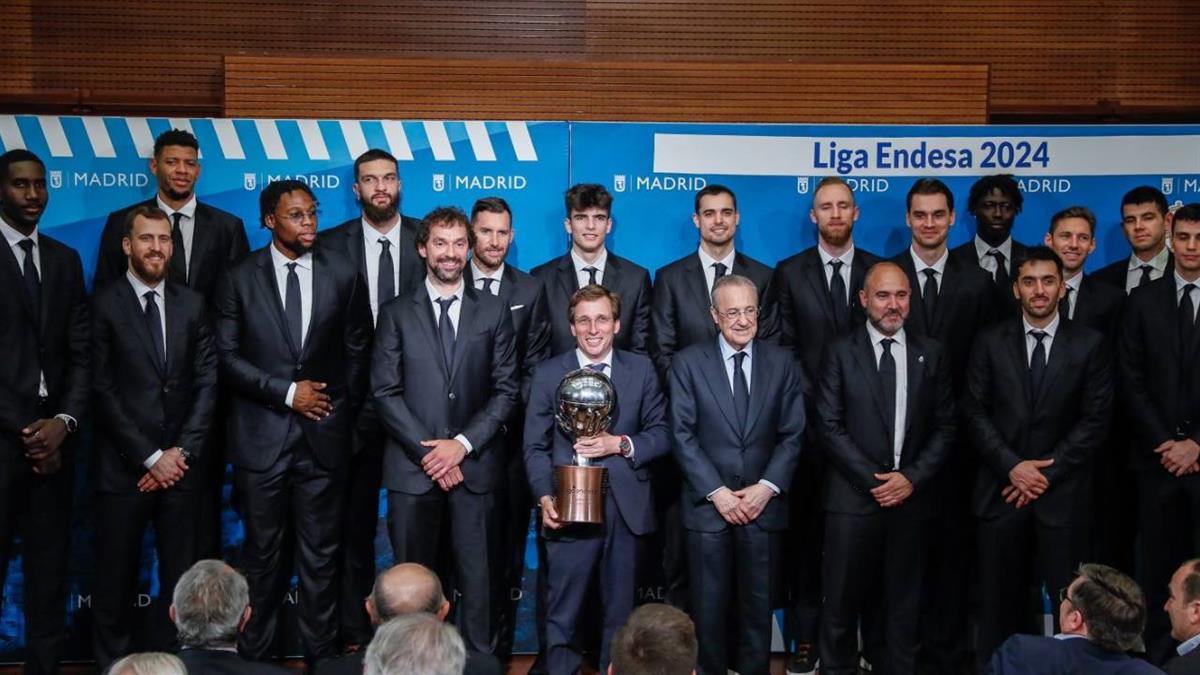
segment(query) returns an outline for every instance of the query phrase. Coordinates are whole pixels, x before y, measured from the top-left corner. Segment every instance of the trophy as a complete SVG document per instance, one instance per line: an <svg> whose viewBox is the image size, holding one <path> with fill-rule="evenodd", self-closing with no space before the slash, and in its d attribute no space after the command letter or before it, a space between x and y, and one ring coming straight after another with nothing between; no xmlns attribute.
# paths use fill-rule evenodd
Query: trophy
<svg viewBox="0 0 1200 675"><path fill-rule="evenodd" d="M573 371L564 376L556 391L557 407L555 418L560 429L572 439L593 436L607 430L611 422L610 414L615 404L616 396L611 380L601 372L585 368ZM570 465L555 466L556 503L560 521L570 523L603 524L603 488L605 467L592 465L588 459L575 454Z"/></svg>

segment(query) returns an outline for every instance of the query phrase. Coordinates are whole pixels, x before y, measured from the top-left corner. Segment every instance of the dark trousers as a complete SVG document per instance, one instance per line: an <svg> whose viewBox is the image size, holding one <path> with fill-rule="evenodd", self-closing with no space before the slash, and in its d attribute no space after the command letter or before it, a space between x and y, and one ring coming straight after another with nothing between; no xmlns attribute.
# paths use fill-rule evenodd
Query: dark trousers
<svg viewBox="0 0 1200 675"><path fill-rule="evenodd" d="M440 577L453 579L459 605L455 609L456 623L468 650L489 654L493 652L493 614L501 576L500 535L498 531L497 499L494 493L474 494L461 484L447 493L435 486L424 494L415 495L394 491L388 491L388 529L396 563L417 562L437 571ZM449 547L441 537L449 526ZM453 560L444 562L443 552L448 550Z"/></svg>
<svg viewBox="0 0 1200 675"><path fill-rule="evenodd" d="M975 468L974 464L962 461L962 455L970 450L960 446L953 449L959 459L945 467L930 489L940 506L933 515L928 530L937 534L928 539L924 578L930 581L924 587L919 633L922 668L932 674L949 675L973 668L974 657L968 617L970 590L974 580L977 520L971 513L971 497Z"/></svg>
<svg viewBox="0 0 1200 675"><path fill-rule="evenodd" d="M1044 584L1052 598L1073 579L1073 535L1070 527L1052 527L1040 522L1033 507L1028 506L996 518L979 522L978 540L980 595L978 658L981 664L986 663L1000 644L1012 634L1033 632L1032 618L1043 613L1039 593L1034 592L1038 600L1031 603L1031 586L1037 590Z"/></svg>
<svg viewBox="0 0 1200 675"><path fill-rule="evenodd" d="M688 612L691 595L690 591L687 534L683 526L680 498L683 479L675 458L671 456L660 461L658 470L652 477L656 506L658 512L660 527L656 536L661 543L662 562L661 571L666 603Z"/></svg>
<svg viewBox="0 0 1200 675"><path fill-rule="evenodd" d="M195 544L197 559L225 559L223 532L224 508L228 466L225 449L225 434L213 432L208 435L203 454L191 471L195 471L199 480L196 504L195 531ZM218 394L214 420L225 420L228 412L228 396Z"/></svg>
<svg viewBox="0 0 1200 675"><path fill-rule="evenodd" d="M802 454L789 493L789 528L783 544L783 555L788 593L788 600L783 617L783 633L786 650L800 644L816 646L822 602L821 577L821 556L824 520L822 493L823 459L814 434L811 440L806 434L806 441L810 443Z"/></svg>
<svg viewBox="0 0 1200 675"><path fill-rule="evenodd" d="M22 539L22 570L24 581L22 605L25 623L25 674L57 673L67 638L65 623L67 550L70 536L71 507L74 464L68 450L64 450L63 466L58 472L48 475L34 474L25 458L7 453L0 461L0 581L6 577L9 558L13 555L13 538L19 532ZM4 590L0 587L0 605Z"/></svg>
<svg viewBox="0 0 1200 675"><path fill-rule="evenodd" d="M779 550L779 534L763 530L754 523L743 526L731 526L720 532L686 531L691 587L691 615L694 621L699 645L699 674L704 675L725 675L730 665L728 644L730 635L735 636L733 666L740 675L764 675L769 673L771 633L771 571Z"/></svg>
<svg viewBox="0 0 1200 675"><path fill-rule="evenodd" d="M506 482L503 491L504 516L502 550L504 570L500 601L497 611L497 637L496 654L504 657L511 655L514 642L518 607L522 592L533 499L529 489L519 439L506 439L506 450L508 454Z"/></svg>
<svg viewBox="0 0 1200 675"><path fill-rule="evenodd" d="M364 412L354 432L352 441L354 453L349 463L345 497L345 510L342 526L342 554L339 597L340 635L343 645L366 645L374 634L363 603L373 587L376 574L376 554L375 541L378 528L383 445L384 435L377 418L371 412Z"/></svg>
<svg viewBox="0 0 1200 675"><path fill-rule="evenodd" d="M821 581L826 594L821 619L819 646L822 675L858 675L857 628L862 621L868 657L876 672L886 675L912 675L915 671L917 628L921 597L924 554L928 525L926 519L898 506L868 515L826 513Z"/></svg>
<svg viewBox="0 0 1200 675"><path fill-rule="evenodd" d="M96 584L92 592L93 650L98 670L102 672L116 659L136 651L175 651L175 629L167 614L173 590L180 576L197 560L195 530L199 481L149 493L131 492L96 494L93 503L96 527ZM134 604L145 529L152 524L154 528L158 566L159 596L153 601L151 619L144 639L135 641Z"/></svg>
<svg viewBox="0 0 1200 675"><path fill-rule="evenodd" d="M345 469L331 470L320 465L300 433L298 425L294 425L288 447L272 467L264 471L252 471L235 467L234 480L245 528L240 567L248 582L252 615L239 642L239 651L249 659L267 660L276 637L282 603L289 588L291 571L286 552L293 551L299 581L298 602L299 633L306 661L310 662L337 654L338 583Z"/></svg>
<svg viewBox="0 0 1200 675"><path fill-rule="evenodd" d="M611 492L605 496L605 522L601 525L567 525L560 531L544 533L546 553L544 564L547 569L547 614L546 637L547 664L550 675L572 675L578 671L582 661L580 628L586 623L582 615L593 583L598 581L602 619L602 631L600 657L600 672L606 672L610 659L611 641L616 631L628 618L634 607L636 579L636 562L638 538L628 527L621 516Z"/></svg>
<svg viewBox="0 0 1200 675"><path fill-rule="evenodd" d="M1200 556L1200 473L1177 478L1159 466L1145 468L1137 473L1140 502L1140 549L1143 565L1141 584L1146 599L1147 615L1145 642L1150 661L1160 664L1173 655L1169 619L1162 609L1167 597L1167 586L1174 572L1185 560Z"/></svg>

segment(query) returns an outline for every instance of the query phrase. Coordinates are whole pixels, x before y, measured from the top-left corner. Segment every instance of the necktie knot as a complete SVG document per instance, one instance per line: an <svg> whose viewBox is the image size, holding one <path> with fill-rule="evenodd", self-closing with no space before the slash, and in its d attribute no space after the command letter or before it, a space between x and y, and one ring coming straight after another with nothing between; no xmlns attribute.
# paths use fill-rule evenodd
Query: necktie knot
<svg viewBox="0 0 1200 675"><path fill-rule="evenodd" d="M827 264L831 266L834 274L840 274L840 271L844 264L844 262L838 259L829 261Z"/></svg>
<svg viewBox="0 0 1200 675"><path fill-rule="evenodd" d="M458 299L457 296L450 296L448 297L438 298L436 301L440 307L442 315L448 313L452 305Z"/></svg>
<svg viewBox="0 0 1200 675"><path fill-rule="evenodd" d="M26 238L18 242L18 244L24 251L27 256L32 254L33 249L34 245L34 241L30 238Z"/></svg>
<svg viewBox="0 0 1200 675"><path fill-rule="evenodd" d="M296 273L296 268L299 264L296 262L289 262L284 264L288 269L290 274Z"/></svg>
<svg viewBox="0 0 1200 675"><path fill-rule="evenodd" d="M1048 336L1047 332L1039 330L1030 330L1029 333L1036 341L1039 346L1043 343L1044 339Z"/></svg>
<svg viewBox="0 0 1200 675"><path fill-rule="evenodd" d="M604 372L608 365L607 363L591 363L587 364L586 368L595 372L604 373Z"/></svg>
<svg viewBox="0 0 1200 675"><path fill-rule="evenodd" d="M480 280L482 285L481 287L483 291L490 293L492 292L492 286L497 281L493 278L485 277Z"/></svg>
<svg viewBox="0 0 1200 675"><path fill-rule="evenodd" d="M890 348L896 341L894 338L886 337L881 340L881 344L884 354L890 355Z"/></svg>
<svg viewBox="0 0 1200 675"><path fill-rule="evenodd" d="M171 214L172 224L173 229L175 230L179 229L181 220L184 215L180 212L176 212Z"/></svg>
<svg viewBox="0 0 1200 675"><path fill-rule="evenodd" d="M936 277L937 271L932 268L927 268L921 272L926 278L927 280L936 282Z"/></svg>
<svg viewBox="0 0 1200 675"><path fill-rule="evenodd" d="M597 284L597 275L599 271L596 267L592 266L584 267L584 271L589 275L589 279L588 284L593 285Z"/></svg>
<svg viewBox="0 0 1200 675"><path fill-rule="evenodd" d="M742 352L738 352L733 355L734 362L735 368L742 369L747 353L743 351Z"/></svg>
<svg viewBox="0 0 1200 675"><path fill-rule="evenodd" d="M147 303L151 303L154 302L157 292L154 290L149 290L144 293L144 297Z"/></svg>
<svg viewBox="0 0 1200 675"><path fill-rule="evenodd" d="M724 263L718 262L711 264L715 271L715 278L719 278L724 277L728 270L728 267Z"/></svg>
<svg viewBox="0 0 1200 675"><path fill-rule="evenodd" d="M390 240L384 236L379 238L378 242L382 248L385 253L389 251L391 244Z"/></svg>

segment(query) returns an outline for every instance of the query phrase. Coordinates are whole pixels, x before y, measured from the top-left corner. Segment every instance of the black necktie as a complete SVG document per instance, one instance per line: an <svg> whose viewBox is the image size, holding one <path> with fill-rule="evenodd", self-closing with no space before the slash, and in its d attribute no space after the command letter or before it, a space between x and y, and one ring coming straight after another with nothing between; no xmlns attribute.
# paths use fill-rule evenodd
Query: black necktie
<svg viewBox="0 0 1200 675"><path fill-rule="evenodd" d="M843 333L849 330L849 308L847 298L846 284L840 272L844 264L842 260L832 260L828 263L832 268L829 286L830 298L832 305L833 313L838 332Z"/></svg>
<svg viewBox="0 0 1200 675"><path fill-rule="evenodd" d="M379 242L382 248L379 256L377 286L377 308L395 297L395 272L394 261L390 249L391 242L385 237L380 237Z"/></svg>
<svg viewBox="0 0 1200 675"><path fill-rule="evenodd" d="M922 272L926 276L922 289L922 300L927 333L932 335L939 292L936 276L937 272L932 268L927 268Z"/></svg>
<svg viewBox="0 0 1200 675"><path fill-rule="evenodd" d="M445 298L440 298L436 300L440 308L439 321L439 334L446 371L450 374L455 348L455 330L449 312L453 303L458 299L455 295Z"/></svg>
<svg viewBox="0 0 1200 675"><path fill-rule="evenodd" d="M23 273L23 280L26 294L31 307L35 326L40 327L40 277L34 260L34 243L32 239L27 238L20 241L18 245L24 250Z"/></svg>
<svg viewBox="0 0 1200 675"><path fill-rule="evenodd" d="M716 281L726 275L728 269L726 265L720 262L716 262L711 265L714 269L714 274L713 285L715 288Z"/></svg>
<svg viewBox="0 0 1200 675"><path fill-rule="evenodd" d="M482 285L482 290L487 293L492 294L492 286L496 280L492 278L488 277L484 277L481 281Z"/></svg>
<svg viewBox="0 0 1200 675"><path fill-rule="evenodd" d="M997 267L994 276L994 283L1002 288L1006 288L1009 284L1009 275L1007 267L1007 261L1005 255L997 249L993 249L986 253L995 259Z"/></svg>
<svg viewBox="0 0 1200 675"><path fill-rule="evenodd" d="M1040 389L1043 379L1045 373L1047 360L1044 340L1048 335L1045 331L1037 330L1032 330L1028 333L1035 338L1036 344L1032 353L1030 361L1030 379L1034 395L1036 396Z"/></svg>
<svg viewBox="0 0 1200 675"><path fill-rule="evenodd" d="M1153 267L1148 264L1143 264L1139 266L1141 273L1137 286L1140 287L1147 285L1151 280L1150 274Z"/></svg>
<svg viewBox="0 0 1200 675"><path fill-rule="evenodd" d="M1191 354L1189 347L1194 336L1195 322L1195 306L1191 292L1197 288L1196 284L1188 283L1183 286L1179 307L1179 323L1182 354Z"/></svg>
<svg viewBox="0 0 1200 675"><path fill-rule="evenodd" d="M173 250L170 265L171 280L186 285L188 276L186 251L180 225L183 214L177 211L171 215L172 223L171 237L173 246Z"/></svg>
<svg viewBox="0 0 1200 675"><path fill-rule="evenodd" d="M158 294L153 290L149 290L144 294L145 302L144 315L160 365L165 371L166 363L165 348L160 313L154 297Z"/></svg>
<svg viewBox="0 0 1200 675"><path fill-rule="evenodd" d="M1058 307L1059 316L1065 321L1069 321L1070 319L1072 300L1071 301L1072 295L1075 289L1068 285L1064 296L1060 299Z"/></svg>
<svg viewBox="0 0 1200 675"><path fill-rule="evenodd" d="M885 338L881 339L882 353L879 360L879 375L884 395L886 426L889 432L889 456L893 449L891 444L895 437L895 427L896 389L897 383L896 362L890 351L890 347L895 342L894 338Z"/></svg>
<svg viewBox="0 0 1200 675"><path fill-rule="evenodd" d="M602 373L603 373L608 364L604 363L591 363L586 366L587 369Z"/></svg>
<svg viewBox="0 0 1200 675"><path fill-rule="evenodd" d="M300 282L296 270L297 262L290 262L285 264L288 269L286 281L285 300L285 314L289 333L292 343L292 347L299 353L302 348L303 339L302 326L302 304Z"/></svg>
<svg viewBox="0 0 1200 675"><path fill-rule="evenodd" d="M738 352L733 355L734 362L733 381L733 394L735 411L740 429L744 432L749 408L749 394L748 385L743 366L747 354L743 352Z"/></svg>
<svg viewBox="0 0 1200 675"><path fill-rule="evenodd" d="M597 284L597 280L596 276L599 270L596 267L590 266L583 269L589 275L589 279L588 284L593 285Z"/></svg>

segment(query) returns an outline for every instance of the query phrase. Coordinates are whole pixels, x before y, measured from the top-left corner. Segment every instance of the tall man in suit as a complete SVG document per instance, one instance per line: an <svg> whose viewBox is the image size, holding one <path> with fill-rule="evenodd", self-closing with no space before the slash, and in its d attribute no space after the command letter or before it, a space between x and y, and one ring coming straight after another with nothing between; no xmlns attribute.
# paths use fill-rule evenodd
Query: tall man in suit
<svg viewBox="0 0 1200 675"><path fill-rule="evenodd" d="M817 407L827 461L824 503L826 516L822 576L825 599L820 628L820 672L832 675L857 672L856 629L861 618L870 663L886 675L914 674L926 543L933 513L942 506L928 488L949 454L954 434L954 405L946 354L938 343L906 328L910 302L910 287L906 275L896 264L884 262L870 268L859 296L868 320L830 345L821 370Z"/></svg>
<svg viewBox="0 0 1200 675"><path fill-rule="evenodd" d="M652 463L671 451L665 399L652 363L647 356L614 348L621 327L621 297L599 284L587 284L573 295L566 311L577 346L542 362L535 371L525 423L525 462L532 492L539 498L547 557L541 564L547 565L547 663L550 675L567 675L580 669L581 658L578 627L588 600L590 580L598 578L601 621L600 671L607 669L613 636L633 610L635 590L638 540L657 528L651 486ZM565 375L583 367L609 374L617 396L610 429L592 437L570 438L556 425L556 389ZM576 454L606 468L608 485L604 498L604 522L601 526L561 522L555 503L554 466L572 464Z"/></svg>
<svg viewBox="0 0 1200 675"><path fill-rule="evenodd" d="M280 607L290 579L286 540L294 537L294 555L299 577L299 630L305 658L310 662L335 652L337 641L337 569L351 428L366 391L370 338L370 312L366 292L352 263L340 251L316 245L317 206L309 186L294 179L270 182L260 195L261 223L271 231L271 243L240 261L224 279L215 300L216 343L223 381L231 391L228 439L245 532L240 565L250 584L251 604L257 608L241 638L241 653L259 661L267 655L275 638Z"/></svg>
<svg viewBox="0 0 1200 675"><path fill-rule="evenodd" d="M980 593L978 653L982 662L1012 633L1023 632L1036 610L1026 602L1029 587L1061 588L1071 581L1071 572L1086 553L1075 548L1076 531L1090 526L1076 506L1090 494L1093 453L1106 437L1114 397L1109 353L1101 333L1075 322L1061 320L1057 302L1065 295L1059 258L1049 247L1031 247L1017 260L1012 291L1021 305L1022 317L1002 320L980 335L969 362L967 395L963 399L965 429L980 459L974 483L973 513L978 519ZM1033 577L1027 573L1033 560Z"/></svg>
<svg viewBox="0 0 1200 675"><path fill-rule="evenodd" d="M544 282L551 322L551 353L556 354L572 349L576 343L565 311L575 291L589 284L602 285L621 297L622 313L620 317L625 329L616 339L616 348L648 354L650 347L650 308L652 291L648 271L631 261L613 254L606 248L605 239L612 228L612 196L603 186L596 184L576 184L565 193L566 215L563 226L572 240L568 254L541 264L530 272Z"/></svg>
<svg viewBox="0 0 1200 675"><path fill-rule="evenodd" d="M1015 272L1015 260L1022 257L1026 247L1012 238L1011 233L1016 217L1022 210L1023 199L1018 182L1010 174L996 174L982 177L973 184L968 195L967 206L977 224L976 235L972 241L957 247L950 252L952 257L978 266L991 276L995 292L994 300L997 316L1017 316L1019 309L1011 294L1011 280Z"/></svg>
<svg viewBox="0 0 1200 675"><path fill-rule="evenodd" d="M734 669L741 673L766 673L769 669L771 630L771 579L778 564L782 534L788 523L788 496L781 491L790 485L800 454L805 418L801 368L788 351L756 338L759 300L755 283L742 275L727 275L716 280L711 295L711 318L721 329L717 338L690 346L677 354L670 367L670 416L677 460L685 479L682 506L691 576L691 611L700 637L700 661L702 673L725 674L731 661L726 648L729 627L736 626Z"/></svg>
<svg viewBox="0 0 1200 675"><path fill-rule="evenodd" d="M342 252L356 267L369 300L373 319L377 318L380 306L415 287L424 279L424 265L416 252L415 233L420 221L399 213L402 185L396 159L383 149L369 149L355 159L352 190L361 210L361 215L318 234L318 244ZM345 499L346 504L342 535L342 551L339 601L341 640L346 645L363 645L370 640L373 630L360 601L370 589L375 576L375 537L377 528L384 434L372 402L368 397L354 425Z"/></svg>
<svg viewBox="0 0 1200 675"><path fill-rule="evenodd" d="M784 641L795 648L787 670L798 675L815 672L818 625L821 607L820 560L810 552L820 549L823 520L821 493L823 464L813 391L819 378L821 354L828 343L866 321L858 296L867 271L879 258L857 246L853 239L853 228L861 214L850 186L841 178L832 176L821 179L813 192L809 217L817 230L818 244L780 262L775 272L771 288L778 299L777 314L781 345L792 350L803 369L807 416L810 421L805 431L805 448L790 488L790 534L785 540L790 605L784 614Z"/></svg>
<svg viewBox="0 0 1200 675"><path fill-rule="evenodd" d="M97 412L94 457L97 578L104 580L93 589L94 653L101 672L117 658L138 650L134 642L133 610L144 530L154 523L160 594L147 648L170 651L173 641L166 615L166 594L196 558L195 534L198 476L189 465L202 454L213 418L216 396L217 364L205 301L198 292L166 280L173 251L170 218L156 206L140 205L126 215L124 247L128 258L126 282L107 285L94 296L92 306L93 404Z"/></svg>
<svg viewBox="0 0 1200 675"><path fill-rule="evenodd" d="M543 285L541 281L507 263L507 257L514 235L512 211L506 201L499 197L486 197L476 201L472 209L470 236L473 255L464 271L464 282L479 291L496 295L509 310L514 330L514 347L520 385L520 401L513 408L505 424L503 450L506 460L506 479L503 485L503 529L502 550L506 599L502 598L498 613L497 654L510 655L516 624L516 613L522 582L533 497L529 492L522 451L524 408L528 401L533 368L549 355L549 317Z"/></svg>
<svg viewBox="0 0 1200 675"><path fill-rule="evenodd" d="M740 219L735 195L728 187L712 183L696 193L694 201L693 221L701 237L698 250L658 270L655 276L651 316L652 354L664 383L674 354L690 345L714 340L719 332L711 317L710 293L716 280L728 274L738 274L754 281L758 298L768 298L771 268L735 250L735 237ZM684 538L679 507L680 475L673 463L665 462L656 476L655 492L662 499L657 505L662 509L663 563L667 602L685 608L688 597L688 569L684 554ZM764 309L761 324L763 338L768 335L772 321Z"/></svg>
<svg viewBox="0 0 1200 675"><path fill-rule="evenodd" d="M428 270L424 284L381 309L372 361L371 379L375 405L386 432L383 485L388 489L388 528L396 562L418 562L434 569L452 570L462 600L456 622L470 651L493 652L493 622L502 569L498 512L506 467L502 429L519 397L519 380L511 310L499 298L463 283L470 238L467 216L459 209L446 207L433 210L421 222L415 241ZM443 550L450 551L453 561L442 562ZM442 534L449 530L448 546Z"/></svg>
<svg viewBox="0 0 1200 675"><path fill-rule="evenodd" d="M1171 625L1171 637L1179 642L1170 660L1165 663L1164 670L1170 675L1200 675L1200 649L1196 649L1200 642L1200 559L1192 558L1180 565L1173 575L1168 587L1168 597L1164 607Z"/></svg>
<svg viewBox="0 0 1200 675"><path fill-rule="evenodd" d="M1200 555L1200 417L1200 368L1196 365L1200 342L1195 316L1200 297L1195 288L1200 284L1200 203L1193 203L1176 210L1173 227L1174 269L1167 275L1136 288L1127 299L1117 346L1123 408L1130 417L1131 461L1136 473L1139 507L1141 554L1148 605L1158 607L1165 601L1165 588L1178 561ZM1163 662L1169 650L1167 617L1156 611L1148 619L1146 645L1152 660Z"/></svg>
<svg viewBox="0 0 1200 675"><path fill-rule="evenodd" d="M1117 261L1095 272L1093 276L1130 294L1134 288L1143 286L1164 276L1170 277L1174 267L1174 258L1166 241L1172 222L1172 218L1165 195L1159 190L1151 186L1138 186L1126 193L1121 199L1121 226L1132 250L1130 257Z"/></svg>
<svg viewBox="0 0 1200 675"><path fill-rule="evenodd" d="M1095 275L1085 276L1083 270L1086 260L1095 250L1095 235L1096 219L1091 210L1084 206L1070 206L1054 214L1051 218L1049 229L1043 242L1058 255L1062 263L1064 294L1059 303L1060 318L1069 321L1075 321L1100 332L1109 340L1115 338L1118 317L1124 297L1116 288L1097 279Z"/></svg>
<svg viewBox="0 0 1200 675"><path fill-rule="evenodd" d="M6 291L0 295L0 324L5 327L1 344L9 356L0 363L0 464L0 580L5 577L13 539L20 532L23 554L26 673L56 673L67 637L65 625L67 551L70 532L74 434L78 421L87 413L90 359L88 310L79 253L40 232L37 226L48 201L44 162L28 150L12 150L0 155L0 228L6 245L0 256L0 268Z"/></svg>
<svg viewBox="0 0 1200 675"><path fill-rule="evenodd" d="M938 179L918 179L908 192L906 221L912 233L911 248L893 259L905 271L913 291L910 320L905 323L906 331L930 337L942 345L948 359L955 399L960 399L964 391L966 366L977 333L991 322L995 313L994 286L976 262L951 255L945 245L955 218L953 193ZM959 438L932 490L940 503L934 527L941 535L931 540L926 574L928 595L923 603L921 657L925 670L952 674L972 663L967 632L967 608L972 554L976 546L970 506L975 467L969 450Z"/></svg>
<svg viewBox="0 0 1200 675"><path fill-rule="evenodd" d="M97 290L113 281L125 279L127 267L123 246L125 217L137 206L154 206L168 214L172 227L173 253L168 270L168 278L171 283L197 290L209 304L215 293L219 279L233 263L250 250L242 218L197 200L195 187L201 172L198 140L189 130L171 129L156 137L149 169L158 184L153 198L110 212L101 235L93 285ZM221 558L221 495L226 475L225 466L226 458L220 434L212 434L203 453L195 447L197 465L192 467L199 492L198 514L196 525L197 555ZM224 417L224 401L218 403L217 417Z"/></svg>

